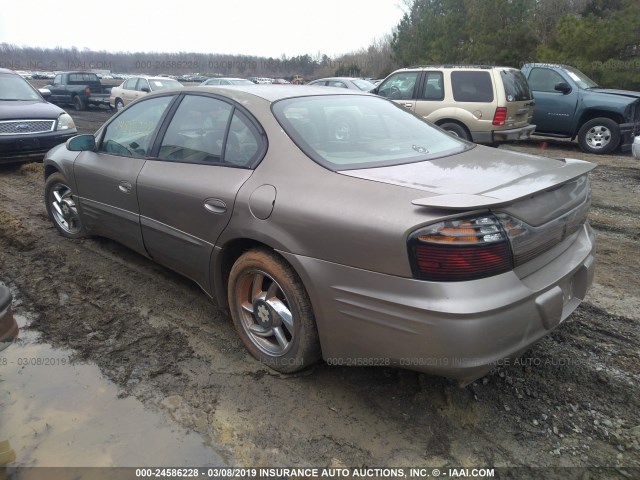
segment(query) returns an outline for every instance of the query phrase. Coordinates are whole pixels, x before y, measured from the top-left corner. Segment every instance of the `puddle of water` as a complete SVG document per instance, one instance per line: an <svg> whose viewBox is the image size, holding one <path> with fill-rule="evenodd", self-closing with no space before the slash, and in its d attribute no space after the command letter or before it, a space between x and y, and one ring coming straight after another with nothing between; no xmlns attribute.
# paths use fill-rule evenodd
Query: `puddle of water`
<svg viewBox="0 0 640 480"><path fill-rule="evenodd" d="M173 466L220 466L225 463L212 448L205 445L202 437L177 426L162 414L145 408L142 403L133 397L117 398L118 388L103 376L95 364L70 364L71 351L56 349L47 344L37 343L38 334L25 328L28 319L15 314L20 330L20 336L17 342L0 352L0 470L3 458L8 467L22 467Z"/></svg>

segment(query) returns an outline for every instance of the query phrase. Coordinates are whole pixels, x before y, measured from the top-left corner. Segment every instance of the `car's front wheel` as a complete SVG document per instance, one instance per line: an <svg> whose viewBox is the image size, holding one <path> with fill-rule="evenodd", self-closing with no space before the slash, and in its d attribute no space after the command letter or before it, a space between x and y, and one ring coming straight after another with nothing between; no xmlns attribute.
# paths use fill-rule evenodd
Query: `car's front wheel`
<svg viewBox="0 0 640 480"><path fill-rule="evenodd" d="M603 117L590 120L581 127L578 133L578 140L581 150L587 153L608 154L615 150L618 146L621 138L619 125L612 119Z"/></svg>
<svg viewBox="0 0 640 480"><path fill-rule="evenodd" d="M121 111L124 107L123 101L119 98L118 97L115 101L115 108L116 112L117 112Z"/></svg>
<svg viewBox="0 0 640 480"><path fill-rule="evenodd" d="M268 366L280 372L289 373L300 370L316 362L320 357L320 346L312 308L306 291L295 271L277 254L263 249L249 250L237 259L231 270L228 283L228 302L235 327L245 346L253 356Z"/></svg>
<svg viewBox="0 0 640 480"><path fill-rule="evenodd" d="M70 238L80 238L85 236L85 232L82 223L74 195L65 178L61 173L54 173L47 178L45 185L45 199L47 212L50 219L59 232L64 236Z"/></svg>

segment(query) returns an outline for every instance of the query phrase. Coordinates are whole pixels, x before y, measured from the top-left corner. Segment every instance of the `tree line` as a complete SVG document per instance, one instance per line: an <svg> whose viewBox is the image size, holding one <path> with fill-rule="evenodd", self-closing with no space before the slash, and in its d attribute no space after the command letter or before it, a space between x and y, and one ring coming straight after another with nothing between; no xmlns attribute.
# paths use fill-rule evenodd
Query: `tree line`
<svg viewBox="0 0 640 480"><path fill-rule="evenodd" d="M301 74L306 80L329 76L348 76L382 78L397 68L422 64L481 64L520 67L527 62L563 63L575 66L604 86L640 90L640 0L403 0L405 15L392 31L365 48L333 58L321 53L279 58L238 55L192 53L112 52L73 48L39 48L0 43L0 67L18 70L104 70L118 73L223 76L289 78Z"/></svg>
<svg viewBox="0 0 640 480"><path fill-rule="evenodd" d="M405 0L406 12L393 33L391 41L392 54L396 63L404 66L417 64L450 63L501 65L517 67L529 62L562 63L576 66L602 85L631 89L640 89L640 2L635 0Z"/></svg>

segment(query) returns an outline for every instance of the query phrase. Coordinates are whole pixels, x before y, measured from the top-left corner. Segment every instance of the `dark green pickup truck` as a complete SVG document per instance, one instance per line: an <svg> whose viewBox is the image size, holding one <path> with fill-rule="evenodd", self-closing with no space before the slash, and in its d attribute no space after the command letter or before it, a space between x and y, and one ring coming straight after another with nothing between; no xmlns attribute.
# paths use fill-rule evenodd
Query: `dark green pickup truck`
<svg viewBox="0 0 640 480"><path fill-rule="evenodd" d="M50 102L60 104L72 104L76 110L83 110L89 105L102 105L109 106L110 87L103 87L96 73L86 72L64 72L56 75L52 85L45 86L52 94L47 98Z"/></svg>
<svg viewBox="0 0 640 480"><path fill-rule="evenodd" d="M538 63L526 65L521 69L535 97L535 111L531 123L536 125L535 135L541 135L577 139L582 150L587 153L604 154L610 153L620 146L624 150L629 150L633 141L634 135L640 135L640 92L627 91L601 88L583 73L575 68L564 65Z"/></svg>

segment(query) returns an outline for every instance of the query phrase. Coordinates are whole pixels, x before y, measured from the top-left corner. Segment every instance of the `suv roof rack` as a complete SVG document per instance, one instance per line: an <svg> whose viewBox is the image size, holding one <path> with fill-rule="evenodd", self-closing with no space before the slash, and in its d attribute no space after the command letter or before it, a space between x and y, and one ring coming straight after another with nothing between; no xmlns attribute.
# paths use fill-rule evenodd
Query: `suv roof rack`
<svg viewBox="0 0 640 480"><path fill-rule="evenodd" d="M490 69L499 66L497 65L484 65L462 64L430 64L426 65L414 65L407 67L403 67L406 68L463 68L471 68Z"/></svg>

